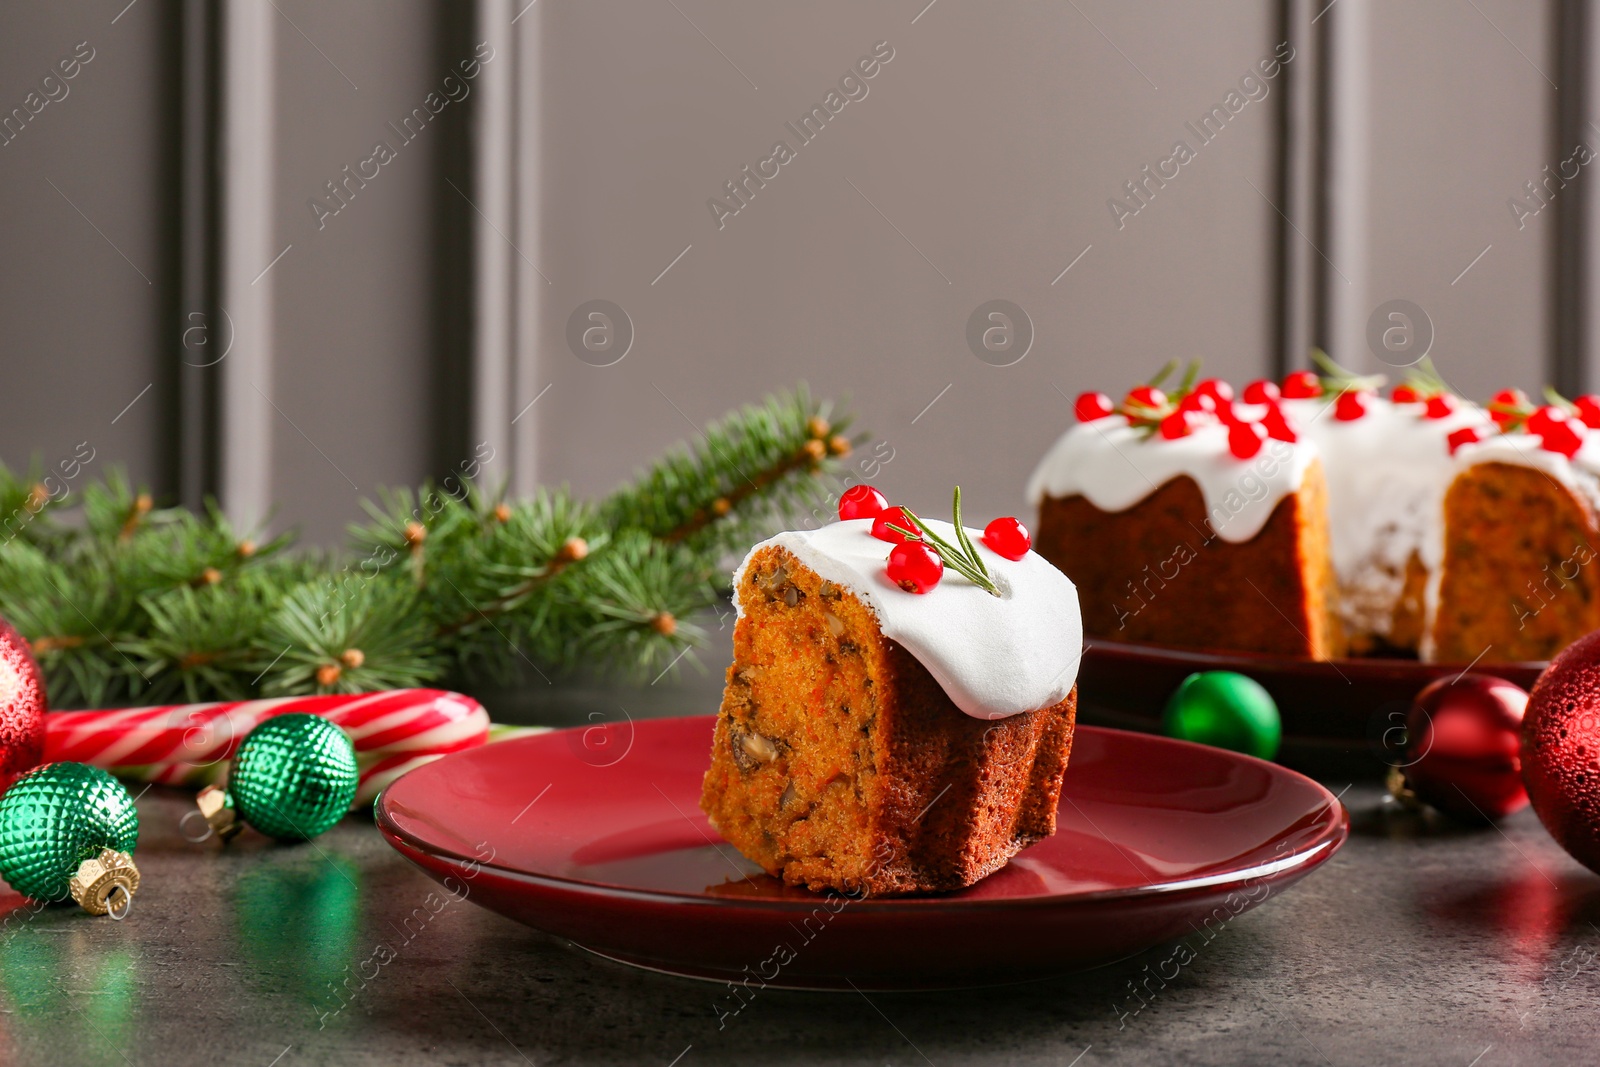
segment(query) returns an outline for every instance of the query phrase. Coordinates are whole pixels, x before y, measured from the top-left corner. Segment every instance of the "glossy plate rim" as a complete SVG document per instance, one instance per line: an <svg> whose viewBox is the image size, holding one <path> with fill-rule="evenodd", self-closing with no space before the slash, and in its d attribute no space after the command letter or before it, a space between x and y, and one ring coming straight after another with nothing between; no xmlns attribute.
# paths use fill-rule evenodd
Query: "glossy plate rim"
<svg viewBox="0 0 1600 1067"><path fill-rule="evenodd" d="M1349 838L1349 816L1338 796L1314 779L1281 765L1239 753L1134 730L1079 724L1076 731L1122 735L1127 743L1199 750L1211 757L1260 764L1269 774L1298 780L1321 796L1313 819L1314 835L1292 856L1201 876L1078 892L1069 891L1025 897L965 898L958 893L854 898L854 908L876 913L963 912L1098 905L1110 902L1156 898L1177 899L1187 895L1215 895L1256 878L1297 879L1330 859ZM705 894L641 888L527 870L468 855L420 838L399 825L390 809L396 798L406 792L406 779L416 777L409 788L419 788L430 777L444 772L455 762L466 763L486 745L446 756L409 773L386 787L374 803L375 822L387 842L410 861L413 853L451 865L489 871L500 877L539 888L655 904L779 912L809 912L825 894L803 898L717 897ZM495 748L529 747L586 727L573 727L495 743ZM715 715L694 715L642 720L637 725L704 720L708 728Z"/></svg>

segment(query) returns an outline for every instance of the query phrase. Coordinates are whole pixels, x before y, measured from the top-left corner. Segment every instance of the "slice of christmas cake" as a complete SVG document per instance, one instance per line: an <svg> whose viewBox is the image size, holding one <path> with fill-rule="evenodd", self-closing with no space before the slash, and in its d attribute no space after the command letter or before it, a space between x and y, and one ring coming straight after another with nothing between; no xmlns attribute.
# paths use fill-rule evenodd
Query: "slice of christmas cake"
<svg viewBox="0 0 1600 1067"><path fill-rule="evenodd" d="M1013 854L1055 832L1056 809L1073 733L1082 631L1076 589L1060 571L1030 550L1029 534L1015 519L998 519L981 533L961 529L958 489L953 524L918 518L864 485L845 494L840 522L812 531L788 531L755 546L736 572L734 649L701 803L717 829L745 855L792 885L874 894L950 890L970 885L1003 866Z"/></svg>

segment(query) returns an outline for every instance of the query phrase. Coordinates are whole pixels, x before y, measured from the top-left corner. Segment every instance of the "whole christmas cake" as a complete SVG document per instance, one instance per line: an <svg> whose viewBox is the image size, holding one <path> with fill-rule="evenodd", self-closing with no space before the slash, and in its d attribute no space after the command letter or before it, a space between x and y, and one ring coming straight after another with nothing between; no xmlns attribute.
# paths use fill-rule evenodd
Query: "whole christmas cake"
<svg viewBox="0 0 1600 1067"><path fill-rule="evenodd" d="M769 872L796 886L873 894L949 890L969 885L998 869L1017 851L1055 832L1056 807L1073 735L1082 633L1076 590L1062 573L1030 549L1028 534L1015 519L996 520L982 534L892 508L865 486L840 511L854 517L814 530L785 532L754 547L736 572L734 650L700 804L724 837Z"/></svg>
<svg viewBox="0 0 1600 1067"><path fill-rule="evenodd" d="M1590 565L1600 540L1600 433L1600 397L1535 404L1513 389L1480 406L1454 395L1425 363L1385 399L1377 394L1383 379L1355 377L1323 359L1323 376L1301 371L1279 383L1254 381L1237 397L1226 382L1188 378L1169 396L1155 383L1137 386L1118 404L1095 392L1077 398L1077 424L1056 443L1034 472L1028 491L1039 512L1038 550L1084 590L1086 631L1112 639L1329 658L1344 654L1412 655L1439 662L1540 660L1600 625L1600 577Z"/></svg>

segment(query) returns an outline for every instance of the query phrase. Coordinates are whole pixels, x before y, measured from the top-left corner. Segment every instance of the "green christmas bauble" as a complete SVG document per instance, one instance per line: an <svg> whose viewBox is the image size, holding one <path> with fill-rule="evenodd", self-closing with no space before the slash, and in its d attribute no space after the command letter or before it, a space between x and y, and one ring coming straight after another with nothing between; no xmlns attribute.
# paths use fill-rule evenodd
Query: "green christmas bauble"
<svg viewBox="0 0 1600 1067"><path fill-rule="evenodd" d="M1182 682L1167 703L1163 718L1163 728L1169 736L1244 753L1265 759L1272 759L1279 749L1282 733L1280 715L1274 700L1260 684L1245 675L1227 671L1212 671L1191 674Z"/></svg>
<svg viewBox="0 0 1600 1067"><path fill-rule="evenodd" d="M274 716L254 728L238 748L229 771L228 794L239 817L259 831L281 840L310 840L333 826L352 806L358 786L358 772L353 743L339 727L319 716L299 713Z"/></svg>
<svg viewBox="0 0 1600 1067"><path fill-rule="evenodd" d="M131 854L138 839L138 816L132 797L120 782L104 770L80 763L60 762L40 766L19 778L0 798L0 875L17 891L34 900L54 901L69 897L71 880L83 861L96 857L105 849Z"/></svg>

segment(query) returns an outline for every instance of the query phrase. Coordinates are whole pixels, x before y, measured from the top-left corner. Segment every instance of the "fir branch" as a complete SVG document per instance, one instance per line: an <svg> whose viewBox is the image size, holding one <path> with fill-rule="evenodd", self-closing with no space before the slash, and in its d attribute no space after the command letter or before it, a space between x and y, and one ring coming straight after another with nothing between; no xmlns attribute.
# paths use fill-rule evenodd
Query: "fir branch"
<svg viewBox="0 0 1600 1067"><path fill-rule="evenodd" d="M665 542L683 544L696 551L725 551L742 545L773 518L805 510L821 498L819 479L798 474L820 475L834 470L837 458L847 455L854 443L847 435L852 419L832 413L830 404L814 402L804 385L708 425L697 442L675 447L606 500L599 511L609 528L638 528Z"/></svg>
<svg viewBox="0 0 1600 1067"><path fill-rule="evenodd" d="M288 594L270 617L253 651L272 657L261 689L265 695L287 695L310 691L344 693L421 686L439 677L439 661L432 649L433 635L416 611L418 593L413 584L382 575L360 585L349 598L332 587L306 583Z"/></svg>
<svg viewBox="0 0 1600 1067"><path fill-rule="evenodd" d="M511 681L530 666L547 676L583 668L646 681L685 662L704 636L691 618L716 603L724 553L770 521L809 505L818 494L814 476L849 449L848 419L801 389L739 411L709 426L701 442L675 448L598 507L573 499L565 489L542 490L519 502L468 481L453 494L430 485L384 492L364 506L369 520L350 528L349 552L289 551L290 536L267 540L235 530L213 505L197 512L162 506L115 468L74 494L77 514L58 521L67 493L54 491L37 465L21 476L0 468L0 610L31 643L56 707L368 690L455 681L468 688L488 677Z"/></svg>

